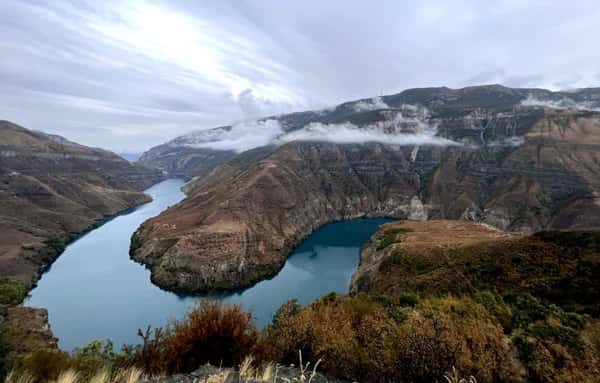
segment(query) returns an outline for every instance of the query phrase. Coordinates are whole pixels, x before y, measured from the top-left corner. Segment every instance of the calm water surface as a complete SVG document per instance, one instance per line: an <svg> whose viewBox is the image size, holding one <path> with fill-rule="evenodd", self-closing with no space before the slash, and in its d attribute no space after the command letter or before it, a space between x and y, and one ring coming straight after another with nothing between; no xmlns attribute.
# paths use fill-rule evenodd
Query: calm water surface
<svg viewBox="0 0 600 383"><path fill-rule="evenodd" d="M27 301L26 306L47 308L53 333L60 339L60 347L68 351L97 339L112 339L118 349L123 343L136 343L140 340L136 335L137 329L149 325L162 327L169 319L181 318L189 307L203 297L183 297L164 291L150 283L149 270L130 260L128 252L131 236L141 223L184 198L180 188L184 181L172 179L155 185L146 191L155 200L128 213L117 217L73 242L43 276ZM230 303L238 303L254 313L260 326L269 323L275 310L286 300L294 298L305 304L329 292L347 293L350 279L358 264L360 248L385 219L358 219L324 226L307 238L292 254L281 271L271 279L260 282L252 287L235 293L223 294L219 298Z"/></svg>

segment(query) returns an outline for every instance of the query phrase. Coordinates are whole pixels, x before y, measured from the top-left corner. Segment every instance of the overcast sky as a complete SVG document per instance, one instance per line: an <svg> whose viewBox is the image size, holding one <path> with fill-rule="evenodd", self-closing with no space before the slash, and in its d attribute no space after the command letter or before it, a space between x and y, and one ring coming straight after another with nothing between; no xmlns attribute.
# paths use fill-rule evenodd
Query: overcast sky
<svg viewBox="0 0 600 383"><path fill-rule="evenodd" d="M138 0L68 1L1 0L0 7L0 117L27 127L58 134L78 142L122 152L140 152L190 130L205 129L262 115L324 107L352 99L395 93L409 87L440 86L460 87L473 84L496 83L520 87L570 88L600 85L600 3L596 0L585 1L465 0L416 2L390 1L309 0L156 1Z"/></svg>

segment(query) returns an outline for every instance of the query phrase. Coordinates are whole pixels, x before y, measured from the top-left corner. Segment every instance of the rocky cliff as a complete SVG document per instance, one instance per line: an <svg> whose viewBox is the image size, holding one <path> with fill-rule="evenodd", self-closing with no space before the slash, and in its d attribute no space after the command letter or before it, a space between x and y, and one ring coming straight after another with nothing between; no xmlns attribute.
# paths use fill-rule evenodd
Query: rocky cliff
<svg viewBox="0 0 600 383"><path fill-rule="evenodd" d="M194 291L245 286L279 269L292 248L315 229L328 222L362 216L386 216L416 220L444 218L478 221L513 231L533 231L545 228L580 228L600 226L600 114L597 109L600 91L588 90L565 94L533 89L512 89L499 86L483 86L454 90L443 88L412 89L395 95L343 104L331 110L277 117L276 129L264 122L259 128L273 132L270 144L245 151L187 186L188 198L143 225L133 238L131 257L151 267L153 281L162 287L175 290Z"/></svg>
<svg viewBox="0 0 600 383"><path fill-rule="evenodd" d="M6 121L0 121L0 279L11 279L30 289L38 278L40 270L49 265L60 252L68 240L103 218L148 201L150 197L141 191L163 178L161 173L141 165L132 164L113 153L104 150L82 146L58 136L31 131Z"/></svg>

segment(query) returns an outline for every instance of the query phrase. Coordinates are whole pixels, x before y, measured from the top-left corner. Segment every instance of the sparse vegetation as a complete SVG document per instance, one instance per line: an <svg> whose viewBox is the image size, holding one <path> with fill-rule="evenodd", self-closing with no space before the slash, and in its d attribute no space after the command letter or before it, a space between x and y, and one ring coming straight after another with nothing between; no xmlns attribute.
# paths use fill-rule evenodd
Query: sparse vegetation
<svg viewBox="0 0 600 383"><path fill-rule="evenodd" d="M531 294L542 301L559 305L568 311L590 314L596 316L600 314L600 297L597 293L600 289L600 248L600 232L572 232L546 231L522 238L494 241L459 247L435 247L419 250L397 249L383 261L375 279L368 284L369 292L395 295L411 293L425 295L465 294L473 296L482 291L499 291L502 296Z"/></svg>
<svg viewBox="0 0 600 383"><path fill-rule="evenodd" d="M24 285L17 281L9 279L0 279L0 304L11 305L15 305L20 303L24 300L27 295L27 289Z"/></svg>
<svg viewBox="0 0 600 383"><path fill-rule="evenodd" d="M259 348L263 348L265 360L279 360L285 363L293 363L297 350L312 360L321 360L322 369L332 375L352 380L379 382L431 382L442 381L444 374L454 366L481 378L482 382L495 381L498 377L510 382L511 367L510 350L501 328L483 307L468 298L447 298L423 301L415 308L397 306L393 299L388 300L361 294L353 297L340 296L333 300L320 300L297 312L289 310L281 311L277 322L265 329L259 342Z"/></svg>
<svg viewBox="0 0 600 383"><path fill-rule="evenodd" d="M377 247L377 250L382 250L394 243L400 242L402 234L405 234L411 231L410 229L406 228L393 228L385 230L382 238L381 238Z"/></svg>

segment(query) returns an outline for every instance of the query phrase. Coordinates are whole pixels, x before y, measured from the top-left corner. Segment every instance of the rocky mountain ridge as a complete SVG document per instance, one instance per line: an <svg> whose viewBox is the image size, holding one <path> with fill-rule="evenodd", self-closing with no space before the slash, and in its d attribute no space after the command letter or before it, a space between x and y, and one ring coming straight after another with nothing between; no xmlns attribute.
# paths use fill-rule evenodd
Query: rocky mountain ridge
<svg viewBox="0 0 600 383"><path fill-rule="evenodd" d="M266 117L257 122L276 121L280 127L279 131L270 134L273 143L277 143L277 138L291 132L297 131L311 124L333 124L352 123L364 127L365 123L390 120L400 112L406 117L420 110L429 114L427 121L434 125L450 116L458 118L465 117L476 131L470 132L480 137L464 137L465 130L446 125L439 135L447 138L458 137L476 144L486 144L487 139L481 131L486 134L500 135L501 141L489 141L493 144L502 144L504 139L514 136L519 125L510 124L510 117L521 107L553 108L565 110L600 111L600 88L590 88L568 91L554 92L542 89L514 89L496 85L470 87L456 90L444 87L408 89L398 94L346 102L335 107L321 110L300 112ZM248 125L247 121L236 124L192 132L150 149L140 158L140 162L162 170L174 176L180 176L189 178L203 176L219 165L228 161L237 155L235 145L227 145L227 139L234 137L240 140L239 133L244 134L248 132L237 129ZM255 147L269 143L260 140ZM499 133L498 129L506 129L505 135ZM252 140L252 131L246 138ZM259 126L255 131L260 132L263 127ZM497 117L505 121L496 121Z"/></svg>
<svg viewBox="0 0 600 383"><path fill-rule="evenodd" d="M514 89L497 86L482 86L454 90L447 88L410 89L396 95L342 104L329 111L306 112L278 117L277 123L284 133L270 143L241 153L186 186L188 198L142 225L133 238L131 257L151 267L153 281L161 287L185 292L245 286L275 272L282 266L286 256L303 238L325 223L362 216L384 216L415 220L438 219L461 219L486 223L506 230L531 232L546 228L583 228L600 226L600 114L594 110L600 90L592 89L569 93L555 93L543 90ZM566 97L577 104L585 100L585 108L559 108L550 104Z"/></svg>

